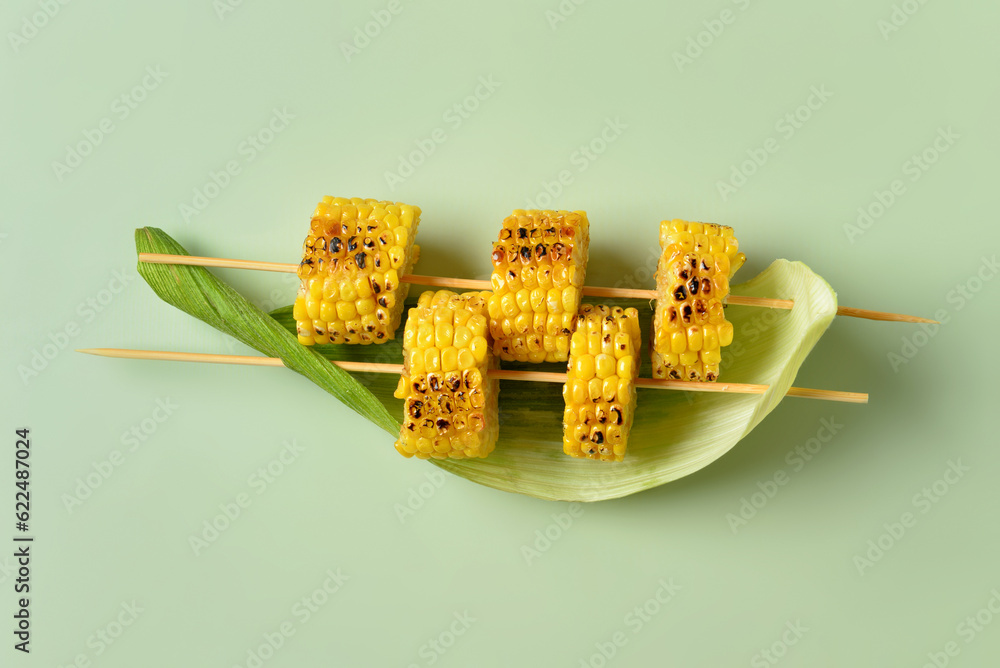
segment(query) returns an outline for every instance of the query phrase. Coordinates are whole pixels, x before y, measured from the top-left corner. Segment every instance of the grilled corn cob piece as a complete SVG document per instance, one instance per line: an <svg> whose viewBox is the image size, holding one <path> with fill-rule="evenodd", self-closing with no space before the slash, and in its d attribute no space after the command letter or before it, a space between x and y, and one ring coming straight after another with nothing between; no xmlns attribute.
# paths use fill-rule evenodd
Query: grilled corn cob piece
<svg viewBox="0 0 1000 668"><path fill-rule="evenodd" d="M400 282L400 276L410 272L419 255L419 247L414 244L421 212L417 206L370 199L324 197L313 213L310 231L304 242L303 257L298 272L301 284L293 310L299 342L305 345L332 343L368 344L385 342L392 339L399 324L409 285Z"/></svg>
<svg viewBox="0 0 1000 668"><path fill-rule="evenodd" d="M564 452L572 456L609 461L623 461L636 402L635 380L639 368L640 334L637 309L584 304L580 309L571 341L566 384L563 389L565 407L563 420L564 432Z"/></svg>
<svg viewBox="0 0 1000 668"><path fill-rule="evenodd" d="M489 292L455 293L447 290L423 292L415 308L410 308L403 336L403 371L394 396L404 400L404 424L395 447L404 457L462 458L485 457L494 449L499 430L498 413L498 380L487 377L489 369L498 367L488 342L487 300Z"/></svg>
<svg viewBox="0 0 1000 668"><path fill-rule="evenodd" d="M660 222L660 243L662 251L657 270L657 302L651 334L652 377L712 382L718 378L722 347L731 344L733 337L733 325L725 319L723 302L729 291L729 279L746 260L730 227L718 225L673 220Z"/></svg>
<svg viewBox="0 0 1000 668"><path fill-rule="evenodd" d="M491 281L493 289L488 305L494 353L504 360L515 360L523 362L566 361L569 353L569 342L580 301L580 290L584 282L589 246L589 223L585 212L516 210L503 221L498 241L493 244Z"/></svg>

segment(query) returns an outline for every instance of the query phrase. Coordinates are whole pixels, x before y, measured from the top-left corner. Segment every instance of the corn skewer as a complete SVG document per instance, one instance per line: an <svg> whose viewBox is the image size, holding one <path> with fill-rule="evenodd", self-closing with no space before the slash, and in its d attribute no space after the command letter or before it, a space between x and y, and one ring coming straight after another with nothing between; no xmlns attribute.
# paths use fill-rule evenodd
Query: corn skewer
<svg viewBox="0 0 1000 668"><path fill-rule="evenodd" d="M279 367L284 365L281 359L270 357L160 351L112 348L92 348L88 349L77 349L77 352L106 357L137 359ZM635 378L634 386L653 389L746 394L764 394L769 385L711 382L699 382ZM860 393L792 387L785 396L819 399L849 403L868 404L869 394ZM490 369L487 375L502 380L545 382L566 384L567 373ZM329 360L333 363L348 372L402 374L402 364L393 364Z"/></svg>
<svg viewBox="0 0 1000 668"><path fill-rule="evenodd" d="M283 273L297 273L299 265L295 264L195 256L147 253L139 253L139 261L154 264L168 264L267 271ZM405 274L399 277L401 282L435 287L476 290L492 290L491 282L483 280ZM881 321L938 324L938 321L915 316L840 306L836 315ZM615 298L656 299L658 293L654 290L614 288L584 286L581 291L584 296ZM795 303L791 300L734 295L728 295L725 304L791 310Z"/></svg>

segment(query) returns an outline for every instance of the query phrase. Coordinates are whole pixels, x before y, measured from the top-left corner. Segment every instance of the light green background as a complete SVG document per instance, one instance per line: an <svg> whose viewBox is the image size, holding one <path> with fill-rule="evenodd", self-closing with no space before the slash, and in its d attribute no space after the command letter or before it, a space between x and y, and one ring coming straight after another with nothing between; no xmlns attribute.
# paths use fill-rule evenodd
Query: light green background
<svg viewBox="0 0 1000 668"><path fill-rule="evenodd" d="M915 14L885 39L878 24L893 15L893 2L588 2L551 28L551 2L400 2L401 11L349 62L340 48L388 4L246 1L221 18L211 2L71 2L27 40L13 44L41 5L17 0L0 9L3 140L0 264L4 286L0 546L13 534L13 430L28 425L33 436L33 652L27 657L11 650L12 563L0 556L1 665L68 666L80 654L97 666L243 666L264 635L289 622L295 631L265 666L544 666L601 665L596 644L627 638L607 666L773 666L757 653L777 643L781 666L921 666L953 640L952 666L993 666L1000 655L1000 618L970 636L962 620L1000 602L1000 535L995 373L998 281L988 281L960 308L956 294L1000 247L996 216L1000 50L995 35L1000 9L980 1L902 3ZM743 278L781 257L803 260L835 286L843 304L950 318L930 339L917 326L836 320L799 373L798 385L871 392L868 407L789 399L727 456L694 476L629 498L585 507L544 553L529 563L521 550L571 507L495 491L450 476L405 523L396 514L435 468L397 456L388 437L296 375L281 370L103 360L63 350L27 381L19 373L58 331L78 325L68 347L115 346L232 353L246 350L160 302L134 272L133 227L159 225L196 253L294 262L315 200L328 194L398 199L422 206L423 270L476 278L489 271L487 246L504 214L533 200L564 169L573 177L553 206L588 211L592 225L591 284L614 284L635 261L648 265L659 219L679 216L733 225L749 258ZM259 303L288 304L296 286L286 276L225 271L223 276ZM198 557L188 538L243 492L252 504ZM384 175L438 127L448 137L414 174L392 190ZM771 136L780 148L726 201L716 185ZM125 461L81 505L68 511L63 498L117 449ZM115 128L62 180L52 165L107 117ZM906 190L853 244L846 229L896 178ZM190 222L179 211L232 159L241 172ZM931 146L941 127L960 137L916 183L904 171L911 156ZM727 518L781 470L791 479L734 533ZM323 585L328 568L351 578L304 624L292 607ZM305 449L260 495L250 478L292 439ZM916 522L870 569L855 562L906 511ZM608 118L628 126L583 173L572 155L599 135ZM801 471L785 457L817 435L825 417L845 425ZM276 107L295 117L251 162L239 145L267 125ZM99 657L94 637L133 599L144 611ZM481 76L501 84L458 128L443 115L475 91ZM813 86L833 93L790 138L775 125L807 101ZM952 460L970 468L930 509L914 497L940 479ZM467 611L477 621L441 656L423 647ZM129 429L151 427L157 398L178 406L134 452L121 439ZM167 74L124 119L119 97L142 84L147 66ZM888 359L912 336L923 347L895 373ZM680 69L673 58L701 34L703 53ZM663 579L681 587L671 601L651 604ZM728 8L732 22L713 38L706 27ZM796 622L808 631L786 648L781 637ZM106 293L118 270L131 279L119 294ZM637 631L633 608L657 610Z"/></svg>

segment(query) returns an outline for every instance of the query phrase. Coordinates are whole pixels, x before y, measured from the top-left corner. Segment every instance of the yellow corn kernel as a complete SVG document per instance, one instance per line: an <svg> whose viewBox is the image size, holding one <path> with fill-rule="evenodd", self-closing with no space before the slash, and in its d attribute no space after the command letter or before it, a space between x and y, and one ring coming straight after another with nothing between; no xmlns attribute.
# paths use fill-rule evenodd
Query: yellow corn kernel
<svg viewBox="0 0 1000 668"><path fill-rule="evenodd" d="M531 312L519 312L513 321L513 331L519 334L524 335L533 330L533 318Z"/></svg>
<svg viewBox="0 0 1000 668"><path fill-rule="evenodd" d="M295 300L293 307L293 318L297 321L303 321L307 319L310 319L306 311L306 303L305 298L300 296Z"/></svg>
<svg viewBox="0 0 1000 668"><path fill-rule="evenodd" d="M481 314L475 314L469 318L466 325L470 330L474 336L484 336L487 330L488 319Z"/></svg>
<svg viewBox="0 0 1000 668"><path fill-rule="evenodd" d="M726 321L718 325L718 333L720 346L726 346L732 343L734 330L731 322Z"/></svg>
<svg viewBox="0 0 1000 668"><path fill-rule="evenodd" d="M425 367L428 372L435 372L441 370L440 351L435 347L431 347L424 350L424 359Z"/></svg>
<svg viewBox="0 0 1000 668"><path fill-rule="evenodd" d="M363 316L374 313L376 309L376 303L374 299L370 298L360 299L355 304L357 313Z"/></svg>
<svg viewBox="0 0 1000 668"><path fill-rule="evenodd" d="M604 401L609 402L614 401L618 392L619 386L619 380L617 376L611 376L604 379L601 396Z"/></svg>
<svg viewBox="0 0 1000 668"><path fill-rule="evenodd" d="M358 298L357 289L352 280L346 280L341 284L340 291L340 299L344 301L353 302Z"/></svg>
<svg viewBox="0 0 1000 668"><path fill-rule="evenodd" d="M687 346L688 350L697 352L697 351L701 350L703 341L703 328L699 325L693 325L687 329Z"/></svg>
<svg viewBox="0 0 1000 668"><path fill-rule="evenodd" d="M469 345L477 364L481 364L485 361L487 353L489 349L486 338L481 336L475 336L472 340Z"/></svg>
<svg viewBox="0 0 1000 668"><path fill-rule="evenodd" d="M573 369L576 378L583 380L589 380L595 376L596 369L594 356L587 353L581 355L574 358Z"/></svg>
<svg viewBox="0 0 1000 668"><path fill-rule="evenodd" d="M445 372L453 371L458 369L458 350L453 346L449 346L441 350L441 369Z"/></svg>
<svg viewBox="0 0 1000 668"><path fill-rule="evenodd" d="M463 348L458 351L457 363L458 361L458 368L463 370L473 368L476 364L476 359L471 350L467 348Z"/></svg>
<svg viewBox="0 0 1000 668"><path fill-rule="evenodd" d="M321 301L313 298L306 298L305 305L308 318L314 320L320 318Z"/></svg>
<svg viewBox="0 0 1000 668"><path fill-rule="evenodd" d="M341 301L336 303L336 309L337 319L346 322L354 319L357 315L357 310L354 302Z"/></svg>
<svg viewBox="0 0 1000 668"><path fill-rule="evenodd" d="M453 341L454 329L450 323L442 322L435 326L434 335L435 346L442 349L451 345Z"/></svg>
<svg viewBox="0 0 1000 668"><path fill-rule="evenodd" d="M604 379L616 374L616 362L614 357L608 354L600 353L594 359L596 374L598 378Z"/></svg>

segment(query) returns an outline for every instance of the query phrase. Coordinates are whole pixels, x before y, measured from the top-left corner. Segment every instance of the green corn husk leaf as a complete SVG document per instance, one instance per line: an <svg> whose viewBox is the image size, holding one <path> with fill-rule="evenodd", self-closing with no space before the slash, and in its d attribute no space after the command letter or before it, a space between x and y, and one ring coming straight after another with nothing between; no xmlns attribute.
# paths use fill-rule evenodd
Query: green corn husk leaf
<svg viewBox="0 0 1000 668"><path fill-rule="evenodd" d="M783 398L803 361L835 317L837 297L828 284L801 262L778 260L757 277L732 289L735 294L796 300L793 311L740 307L726 309L736 331L734 343L724 350L722 371L725 382L769 384L765 395L713 394L641 389L625 461L616 464L571 458L562 453L562 400L560 384L507 381L501 382L500 437L496 450L485 460L429 460L435 465L476 482L499 489L551 500L596 501L624 496L683 477L717 460L755 427ZM305 348L297 344L291 305L266 315L202 268L140 264L140 272L163 299L268 355L281 357L289 365L395 436L404 403L392 396L399 378L389 374L347 373L321 359L399 363L402 358L400 338L377 346L324 345ZM136 233L140 252L187 253L162 231L150 229L148 238ZM653 314L648 303L629 300L626 305L638 307L646 341ZM566 366L504 364L505 368L563 371ZM649 359L645 360L640 374L650 376Z"/></svg>
<svg viewBox="0 0 1000 668"><path fill-rule="evenodd" d="M300 345L292 329L291 333L229 286L202 267L140 263L137 271L163 300L268 356L281 358L286 366L309 379L363 416L393 435L398 433L399 423L377 399L346 372L328 362L314 350ZM188 255L187 250L159 228L146 227L135 230L136 252Z"/></svg>
<svg viewBox="0 0 1000 668"><path fill-rule="evenodd" d="M562 414L564 405L559 384L502 380L500 398L500 438L495 451L485 459L429 461L451 472L487 486L551 500L596 501L624 496L683 477L715 461L746 435L784 398L805 358L833 320L837 307L836 295L827 283L801 262L777 261L755 278L732 289L735 294L796 300L792 311L742 307L728 307L726 316L734 323L735 342L724 350L722 373L725 382L769 384L769 390L763 395L680 392L639 388L635 418L625 459L621 464L572 458L562 453ZM336 345L315 346L328 359L397 362L403 358L399 339L376 347ZM378 374L354 374L393 414L402 416L403 402L392 397L398 378ZM638 307L646 342L653 314L647 302L605 302ZM292 332L295 325L290 306L272 312L273 317ZM504 364L504 368L565 371L565 365ZM651 376L649 358L644 361L641 376Z"/></svg>

